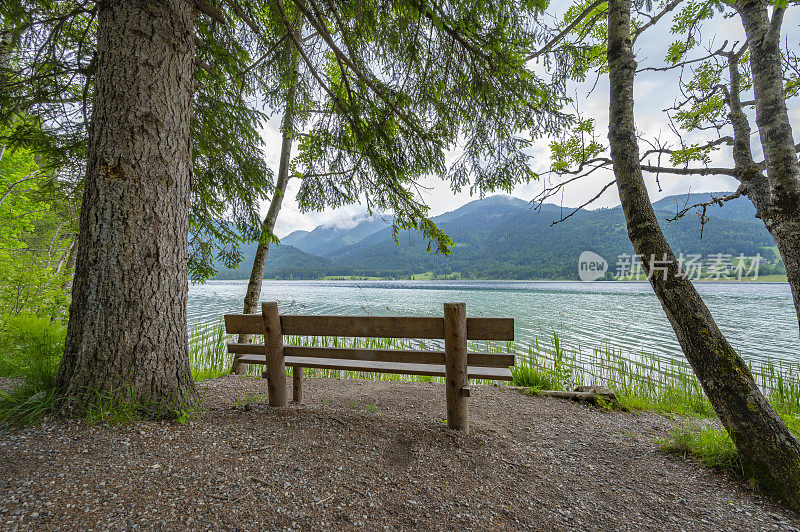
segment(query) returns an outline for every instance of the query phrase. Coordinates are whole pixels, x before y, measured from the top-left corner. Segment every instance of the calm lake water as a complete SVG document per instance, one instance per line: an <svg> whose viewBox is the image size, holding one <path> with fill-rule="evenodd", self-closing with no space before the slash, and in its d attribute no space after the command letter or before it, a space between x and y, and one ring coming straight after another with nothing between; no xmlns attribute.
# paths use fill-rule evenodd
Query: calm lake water
<svg viewBox="0 0 800 532"><path fill-rule="evenodd" d="M262 301L277 301L281 312L291 314L391 315L442 315L442 304L446 302L466 302L468 316L506 316L515 318L516 339L523 342L533 337L545 340L557 331L566 345L588 349L609 345L630 354L643 353L683 360L683 355L658 301L648 283L600 282L595 283L524 281L265 281L261 295ZM697 287L725 335L746 360L757 363L767 359L779 360L794 365L800 363L800 335L789 286L784 283L698 283ZM206 284L190 286L188 312L189 325L219 321L223 313L240 312L247 281L213 281Z"/></svg>

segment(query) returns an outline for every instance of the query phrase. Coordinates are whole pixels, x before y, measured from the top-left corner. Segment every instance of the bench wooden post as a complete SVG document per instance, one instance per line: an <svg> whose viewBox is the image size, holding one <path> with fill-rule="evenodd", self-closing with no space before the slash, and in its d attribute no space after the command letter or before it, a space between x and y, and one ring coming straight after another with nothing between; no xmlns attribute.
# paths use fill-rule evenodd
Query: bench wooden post
<svg viewBox="0 0 800 532"><path fill-rule="evenodd" d="M286 374L284 356L283 338L277 304L276 302L262 303L262 315L268 377L269 406L282 407L287 406L286 381Z"/></svg>
<svg viewBox="0 0 800 532"><path fill-rule="evenodd" d="M445 363L447 408L447 427L468 432L469 426L467 398L470 392L468 384L466 308L465 303L444 303L444 309Z"/></svg>
<svg viewBox="0 0 800 532"><path fill-rule="evenodd" d="M296 403L301 403L303 395L302 387L303 381L303 370L302 366L292 366L293 386L293 401Z"/></svg>

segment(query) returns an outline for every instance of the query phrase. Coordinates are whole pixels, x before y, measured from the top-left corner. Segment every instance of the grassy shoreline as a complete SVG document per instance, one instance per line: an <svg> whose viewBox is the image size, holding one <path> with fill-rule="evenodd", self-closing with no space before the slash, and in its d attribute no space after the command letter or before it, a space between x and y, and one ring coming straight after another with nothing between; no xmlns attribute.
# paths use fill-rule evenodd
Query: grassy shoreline
<svg viewBox="0 0 800 532"><path fill-rule="evenodd" d="M325 276L321 278L297 279L281 279L267 278L263 280L278 281L401 281L455 281L528 282L573 282L578 283L583 282L577 279L508 279L486 278L469 278L461 277L460 274L436 275L431 272L420 274L413 274L409 277L369 276L350 275L334 276ZM723 283L727 282L740 283L789 283L786 274L771 274L760 276L756 279L722 279L718 280L708 279L694 279L692 283ZM593 282L624 283L649 283L644 275L637 279L621 279L605 280L601 279ZM208 279L212 281L247 281L247 278L239 279Z"/></svg>
<svg viewBox="0 0 800 532"><path fill-rule="evenodd" d="M644 353L626 353L609 345L587 349L565 343L556 332L543 342L536 338L525 342L470 342L470 349L488 352L506 352L516 355L517 365L512 369L513 385L537 389L568 390L580 385L599 384L613 389L623 405L628 408L694 416L713 416L713 410L690 366L685 362ZM222 375L229 371L232 358L227 352L224 328L220 323L194 327L190 334L190 357L193 374L197 381ZM750 368L758 384L780 413L800 415L800 365L766 361ZM442 349L438 341L404 340L377 338L287 337L286 345L293 345L374 349L408 349L425 350ZM357 378L394 381L438 381L432 377L312 369L305 368L304 375L311 377ZM261 367L251 367L248 372L259 376Z"/></svg>

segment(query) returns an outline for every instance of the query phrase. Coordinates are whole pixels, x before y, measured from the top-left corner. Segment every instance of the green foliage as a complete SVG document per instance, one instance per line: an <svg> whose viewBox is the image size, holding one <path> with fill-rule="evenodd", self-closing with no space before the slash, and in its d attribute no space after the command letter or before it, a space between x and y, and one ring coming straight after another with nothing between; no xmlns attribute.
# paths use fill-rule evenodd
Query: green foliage
<svg viewBox="0 0 800 532"><path fill-rule="evenodd" d="M690 1L684 3L681 9L674 18L673 24L670 30L673 34L680 35L687 35L687 38L693 41L702 21L710 19L714 13L713 2L706 2Z"/></svg>
<svg viewBox="0 0 800 532"><path fill-rule="evenodd" d="M64 318L69 299L63 286L69 273L65 264L73 237L74 213L68 208L69 200L65 192L36 161L30 150L6 148L0 160L0 325L4 315L15 315L26 312L53 318Z"/></svg>
<svg viewBox="0 0 800 532"><path fill-rule="evenodd" d="M193 378L197 382L227 374L230 368L230 361L227 352L227 345L223 323L212 323L193 327L189 332L189 357Z"/></svg>
<svg viewBox="0 0 800 532"><path fill-rule="evenodd" d="M677 166L681 165L685 165L693 161L709 164L711 161L710 153L717 150L719 147L703 148L696 144L693 145L684 147L683 149L674 150L670 155L670 160L672 164Z"/></svg>
<svg viewBox="0 0 800 532"><path fill-rule="evenodd" d="M241 75L245 65L255 62L255 54L262 54L261 43L249 39L234 26L223 26L198 16L195 27L198 43L197 54L200 62L214 65L209 71L197 68L192 127L194 168L190 222L192 232L189 266L193 278L202 279L216 272L210 265L210 258L220 256L233 265L237 260L238 235L257 226L259 201L271 190L271 174L263 158L260 131L267 116L252 104L255 95L272 92L273 72L255 64L249 70L250 76ZM3 21L1 54L11 59L0 64L0 144L13 149L29 149L40 157L47 170L57 170L61 181L79 189L85 168L87 131L92 112L98 19L98 6L92 3L78 6L65 2L13 1L0 8ZM76 193L73 205L76 211L79 201Z"/></svg>
<svg viewBox="0 0 800 532"><path fill-rule="evenodd" d="M693 37L690 37L685 40L675 41L669 47L666 56L666 61L671 64L675 65L682 61L686 55L697 43L695 42Z"/></svg>
<svg viewBox="0 0 800 532"><path fill-rule="evenodd" d="M551 153L551 171L558 173L563 172L575 165L579 165L583 162L593 159L605 151L606 147L599 142L594 130L595 126L594 119L578 120L573 126L569 135L566 135L561 141L554 141L550 143Z"/></svg>
<svg viewBox="0 0 800 532"><path fill-rule="evenodd" d="M708 124L727 120L727 109L724 97L719 91L722 73L726 71L726 65L718 61L704 61L694 68L692 77L684 83L684 89L696 96L675 112L675 116L682 128L688 131L696 130ZM701 150L696 146L683 149L697 155ZM703 154L707 159L711 148L707 148ZM673 164L677 164L682 161L673 157ZM696 157L692 160L706 161L701 157Z"/></svg>
<svg viewBox="0 0 800 532"><path fill-rule="evenodd" d="M401 230L421 230L431 250L447 253L453 242L427 216L428 209L416 191L417 180L433 174L448 178L456 191L468 186L477 194L507 189L538 176L531 170L529 149L536 138L565 124L560 94L524 67L526 53L533 47L537 28L535 20L545 5L543 1L475 3L457 1L428 4L417 1L358 3L281 3L249 0L218 4L218 17L198 16L195 23L197 63L192 126L193 164L189 269L193 280L202 280L216 273L214 260L231 267L241 261L240 243L259 238L258 203L272 192L272 176L263 159L260 132L269 113L285 111L289 86L297 89L296 126L299 153L292 165L292 174L303 179L297 198L303 210L321 209L359 202L378 212L392 211L396 237ZM10 59L0 73L0 125L16 124L0 143L31 148L78 184L82 176L96 68L96 34L103 3L77 7L34 0L4 4L3 55ZM303 49L298 80L290 73L294 48ZM451 164L444 161L447 149L460 154Z"/></svg>
<svg viewBox="0 0 800 532"><path fill-rule="evenodd" d="M234 268L243 259L238 247L242 242L260 238L259 203L268 198L273 188L273 174L263 156L264 143L261 132L268 118L262 98L275 104L278 111L284 107L279 102L286 89L282 82L283 54L272 55L269 61L257 62L279 38L269 30L260 37L234 23L237 19L230 10L230 4L220 4L219 8L232 23L223 25L202 16L196 18L197 49L196 53L199 61L210 66L209 70L196 68L197 89L193 97L193 118L191 125L193 156L192 198L189 218L190 226L189 275L193 281L202 281L216 274L215 260Z"/></svg>
<svg viewBox="0 0 800 532"><path fill-rule="evenodd" d="M66 328L60 322L26 313L15 316L6 316L0 331L0 376L24 379L26 383L42 389L53 387L60 360L63 353Z"/></svg>
<svg viewBox="0 0 800 532"><path fill-rule="evenodd" d="M607 3L603 2L589 11L584 17L574 25L567 37L553 47L549 57L544 58L558 83L562 83L569 79L580 82L585 81L588 74L594 70L602 72L607 72L606 58L607 54ZM568 26L573 24L588 6L589 2L583 1L574 3L567 9L557 27L552 30L541 35L539 41L549 41L557 32L561 32Z"/></svg>
<svg viewBox="0 0 800 532"><path fill-rule="evenodd" d="M524 359L511 368L513 379L513 384L516 386L526 387L532 390L557 390L562 389L563 385L558 380L556 376L549 370L535 366L532 359Z"/></svg>
<svg viewBox="0 0 800 532"><path fill-rule="evenodd" d="M268 398L265 394L261 393L251 394L244 394L236 399L236 404L240 406L244 406L251 405L257 403L262 403L267 402Z"/></svg>
<svg viewBox="0 0 800 532"><path fill-rule="evenodd" d="M0 423L31 424L35 423L53 412L57 404L57 396L55 390L55 381L59 363L63 352L66 329L58 322L28 314L7 317L0 331L0 376L20 379L21 383L12 393L0 392Z"/></svg>
<svg viewBox="0 0 800 532"><path fill-rule="evenodd" d="M129 424L145 419L146 405L137 401L135 397L128 396L124 400L120 400L118 395L114 393L104 393L94 389L92 399L88 401L84 415L88 424L99 424L113 425L120 424Z"/></svg>
<svg viewBox="0 0 800 532"><path fill-rule="evenodd" d="M69 298L64 288L65 276L55 272L50 268L41 268L26 256L12 255L4 262L0 262L0 323L3 319L2 316L8 315L13 316L22 313L31 313L36 315L57 318L64 318L68 304Z"/></svg>

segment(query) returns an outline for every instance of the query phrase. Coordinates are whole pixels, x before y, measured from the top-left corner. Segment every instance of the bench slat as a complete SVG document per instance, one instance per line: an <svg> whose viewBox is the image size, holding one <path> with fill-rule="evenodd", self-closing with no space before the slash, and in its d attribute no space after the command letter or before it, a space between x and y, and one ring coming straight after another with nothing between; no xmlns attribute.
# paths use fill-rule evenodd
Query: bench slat
<svg viewBox="0 0 800 532"><path fill-rule="evenodd" d="M409 363L420 364L444 364L444 351L398 350L382 350L322 347L284 346L284 356L293 356L319 358ZM514 355L503 353L493 353L471 352L467 355L469 365L487 367L509 367L515 364ZM237 354L250 354L265 355L265 349L263 344L248 344L230 343L227 352Z"/></svg>
<svg viewBox="0 0 800 532"><path fill-rule="evenodd" d="M304 367L335 370L403 374L424 375L438 377L445 377L445 365L404 363L356 360L342 360L308 357L286 356L285 365L291 367ZM509 381L513 380L511 372L507 367L501 368L468 366L468 378L473 379L502 380ZM266 365L266 358L262 355L242 355L239 360L243 363Z"/></svg>
<svg viewBox="0 0 800 532"><path fill-rule="evenodd" d="M399 338L444 339L444 319L437 317L349 316L315 316L280 315L283 335L358 337ZM467 337L471 340L499 340L512 341L514 337L514 329L513 318L492 318L474 317L467 319ZM227 334L263 334L263 324L260 314L230 314L223 316Z"/></svg>

